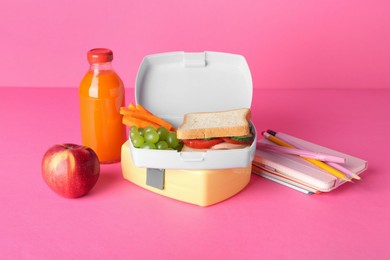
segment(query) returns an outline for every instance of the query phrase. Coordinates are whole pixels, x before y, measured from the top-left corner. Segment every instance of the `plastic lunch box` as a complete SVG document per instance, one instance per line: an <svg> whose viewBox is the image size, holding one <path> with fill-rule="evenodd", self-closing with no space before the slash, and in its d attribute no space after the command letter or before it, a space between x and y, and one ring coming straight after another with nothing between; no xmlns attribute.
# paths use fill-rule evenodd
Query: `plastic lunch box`
<svg viewBox="0 0 390 260"><path fill-rule="evenodd" d="M190 112L204 112L221 111L240 108L250 108L252 99L252 80L249 68L244 57L240 55L216 52L199 52L195 53L181 52L171 52L146 56L141 63L137 76L135 91L135 101L156 115L166 120L176 127L180 125L184 114ZM228 150L211 150L204 152L184 152L141 149L134 148L130 140L122 144L121 165L124 178L146 189L171 198L201 206L208 206L224 200L238 193L248 184L251 176L251 165L254 157L256 146L254 141L251 146L242 149ZM253 125L253 131L257 131Z"/></svg>

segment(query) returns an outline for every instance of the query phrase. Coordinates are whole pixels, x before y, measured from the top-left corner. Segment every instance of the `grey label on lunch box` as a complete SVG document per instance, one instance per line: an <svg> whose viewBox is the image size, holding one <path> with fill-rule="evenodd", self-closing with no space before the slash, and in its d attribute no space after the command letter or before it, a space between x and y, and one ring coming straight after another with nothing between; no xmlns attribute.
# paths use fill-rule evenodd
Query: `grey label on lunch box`
<svg viewBox="0 0 390 260"><path fill-rule="evenodd" d="M147 168L146 183L149 186L162 190L164 189L164 183L165 173L165 169Z"/></svg>

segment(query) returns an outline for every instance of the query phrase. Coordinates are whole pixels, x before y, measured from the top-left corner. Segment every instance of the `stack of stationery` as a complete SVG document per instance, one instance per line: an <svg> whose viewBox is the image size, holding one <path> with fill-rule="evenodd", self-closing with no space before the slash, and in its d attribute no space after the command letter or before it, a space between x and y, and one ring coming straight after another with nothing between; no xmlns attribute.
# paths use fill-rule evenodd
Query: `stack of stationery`
<svg viewBox="0 0 390 260"><path fill-rule="evenodd" d="M360 180L360 174L367 169L367 161L353 156L330 149L298 138L282 133L269 130L263 133L264 138L260 139L257 144L257 148L253 164L253 173L307 194L311 194L331 191L346 182L353 182L353 180Z"/></svg>

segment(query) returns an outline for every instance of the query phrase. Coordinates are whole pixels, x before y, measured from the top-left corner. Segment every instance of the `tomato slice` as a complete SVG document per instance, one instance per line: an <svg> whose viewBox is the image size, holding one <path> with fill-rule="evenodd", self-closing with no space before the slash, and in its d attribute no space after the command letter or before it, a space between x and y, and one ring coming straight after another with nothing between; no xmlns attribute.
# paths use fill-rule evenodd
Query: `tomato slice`
<svg viewBox="0 0 390 260"><path fill-rule="evenodd" d="M192 148L201 149L208 149L217 144L224 142L225 141L221 138L215 138L213 139L188 139L182 140L184 144Z"/></svg>
<svg viewBox="0 0 390 260"><path fill-rule="evenodd" d="M225 137L227 138L223 138L223 141L228 143L235 144L249 144L253 141L252 140L244 142L235 140L229 137Z"/></svg>

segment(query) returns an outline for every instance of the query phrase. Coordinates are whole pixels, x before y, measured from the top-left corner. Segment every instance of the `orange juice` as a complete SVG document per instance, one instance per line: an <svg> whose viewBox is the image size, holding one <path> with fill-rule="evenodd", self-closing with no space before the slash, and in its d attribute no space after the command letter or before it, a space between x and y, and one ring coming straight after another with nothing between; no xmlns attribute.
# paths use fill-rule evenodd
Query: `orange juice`
<svg viewBox="0 0 390 260"><path fill-rule="evenodd" d="M126 140L126 129L122 122L122 117L119 112L121 106L125 105L124 87L121 79L112 68L111 62L113 56L111 51L107 49L94 49L88 52L88 60L90 64L90 69L81 81L79 90L80 106L80 112L82 139L82 144L91 148L96 152L101 163L111 163L120 161L121 155L121 146Z"/></svg>

